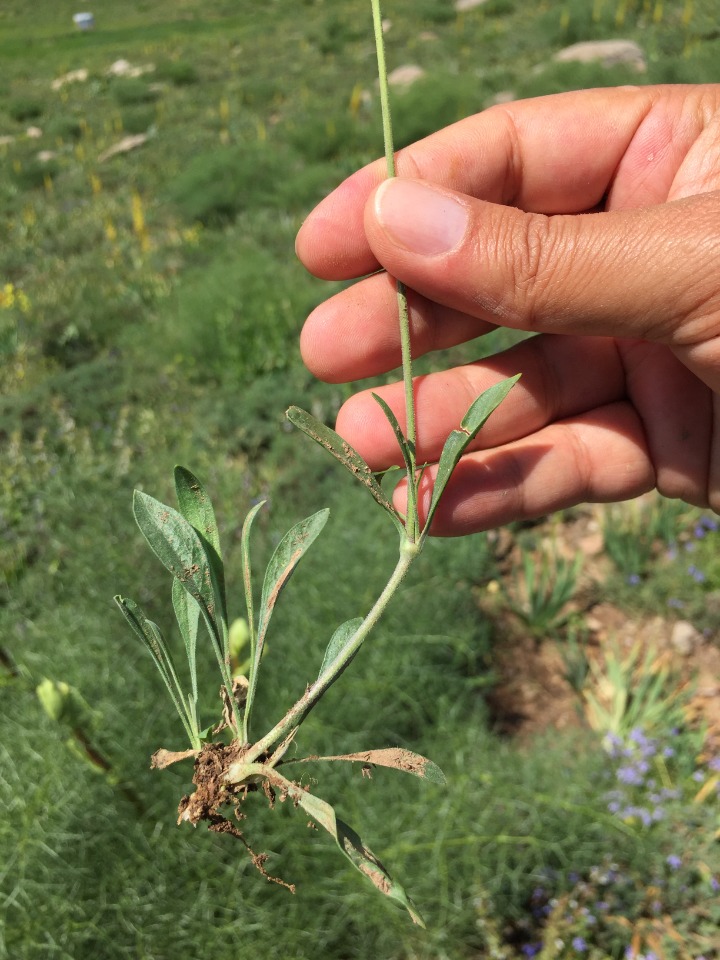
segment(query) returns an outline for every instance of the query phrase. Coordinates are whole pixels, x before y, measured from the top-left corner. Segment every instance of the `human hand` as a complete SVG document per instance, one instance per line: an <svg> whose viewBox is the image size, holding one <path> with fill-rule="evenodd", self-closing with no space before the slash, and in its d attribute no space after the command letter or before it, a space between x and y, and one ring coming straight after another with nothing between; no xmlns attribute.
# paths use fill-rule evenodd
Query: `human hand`
<svg viewBox="0 0 720 960"><path fill-rule="evenodd" d="M352 175L311 213L297 237L298 256L312 273L326 279L349 279L384 268L320 305L306 321L300 344L306 364L318 377L333 382L359 379L393 369L401 361L393 276L408 285L414 355L458 344L501 325L540 334L490 359L416 379L418 463L436 461L447 434L457 426L473 398L493 383L521 371L522 377L459 464L444 493L431 532L456 536L588 501L613 501L635 496L655 486L664 495L720 510L720 84L587 90L507 104L470 117L400 152L397 180L386 181L381 160ZM337 429L377 471L399 461L391 429L367 390L352 397L339 412ZM404 426L403 384L378 389ZM430 467L421 484L421 514L429 503L434 469ZM397 506L404 509L403 487L396 491Z"/></svg>

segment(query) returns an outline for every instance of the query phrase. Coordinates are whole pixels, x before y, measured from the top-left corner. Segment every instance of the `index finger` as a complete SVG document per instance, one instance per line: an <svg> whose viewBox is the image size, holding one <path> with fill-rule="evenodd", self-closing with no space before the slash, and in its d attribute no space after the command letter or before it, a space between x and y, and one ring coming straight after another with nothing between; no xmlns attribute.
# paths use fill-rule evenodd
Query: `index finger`
<svg viewBox="0 0 720 960"><path fill-rule="evenodd" d="M627 87L576 91L499 105L450 126L397 153L397 175L427 180L480 199L545 214L578 213L595 208L603 200L623 157L641 125L660 101L662 107L643 140L644 154L657 157L651 178L643 178L643 196L633 192L632 206L660 202L687 146L674 133L691 87L679 86ZM372 190L386 177L385 161L378 160L353 174L315 208L299 231L296 247L298 256L310 272L324 279L348 279L372 272L379 267L364 238L363 209Z"/></svg>

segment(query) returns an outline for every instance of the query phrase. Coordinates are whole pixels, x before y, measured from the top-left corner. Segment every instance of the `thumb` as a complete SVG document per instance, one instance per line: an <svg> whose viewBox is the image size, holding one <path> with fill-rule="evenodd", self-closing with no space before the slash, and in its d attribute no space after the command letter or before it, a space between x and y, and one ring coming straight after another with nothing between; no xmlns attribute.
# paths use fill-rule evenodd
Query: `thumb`
<svg viewBox="0 0 720 960"><path fill-rule="evenodd" d="M547 216L478 200L419 180L395 179L383 182L367 202L364 227L374 254L388 272L427 298L483 320L522 330L654 340L685 353L720 333L720 275L716 269L720 254L720 191L654 206L623 211Z"/></svg>

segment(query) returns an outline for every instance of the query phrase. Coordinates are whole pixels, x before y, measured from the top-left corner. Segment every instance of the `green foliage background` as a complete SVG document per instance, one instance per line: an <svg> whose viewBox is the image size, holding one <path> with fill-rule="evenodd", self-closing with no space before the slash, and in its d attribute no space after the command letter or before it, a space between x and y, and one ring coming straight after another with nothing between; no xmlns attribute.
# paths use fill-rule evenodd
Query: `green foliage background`
<svg viewBox="0 0 720 960"><path fill-rule="evenodd" d="M15 138L0 145L0 281L24 292L30 306L0 308L0 533L0 958L240 958L481 957L498 930L509 956L524 942L530 893L547 870L584 873L606 855L640 871L669 839L630 830L608 816L602 797L606 760L595 737L579 733L524 751L490 733L482 691L492 683L492 629L477 614L473 590L497 575L486 537L432 545L375 638L303 729L303 747L318 754L397 744L425 753L442 765L452 786L444 791L379 770L370 783L345 771L327 773L322 792L370 840L428 916L429 934L410 930L404 918L379 901L292 809L270 814L258 803L247 835L272 857L268 867L299 886L295 898L263 881L230 840L174 827L175 806L189 782L187 769L150 773L147 758L159 746L180 747L180 732L153 669L111 604L114 592L129 592L163 624L171 623L169 585L130 521L132 488L169 498L173 464L186 463L213 493L232 572L244 515L255 498L269 496L270 508L259 517L258 557L266 557L290 523L327 504L333 520L288 590L273 625L257 709L271 722L314 674L336 623L367 610L393 560L383 523L344 476L284 425L283 410L298 401L329 422L351 387L317 385L300 365L296 342L303 318L333 287L307 278L291 250L303 213L349 172L381 151L368 3L363 0L163 0L96 3L94 32L75 32L70 0L5 0L0 11L0 135ZM498 0L460 16L448 0L387 0L389 64L417 62L429 77L394 100L399 141L404 144L477 109L508 87L526 95L601 83L720 80L720 52L713 1L524 3ZM547 64L554 51L575 40L611 36L636 37L649 55L647 74ZM108 778L88 764L70 728L45 716L33 690L44 676L72 684L91 707L84 726L113 768ZM207 722L216 710L217 684L209 650L202 679ZM109 65L120 58L157 68L131 80L107 76ZM102 161L102 154L127 134L147 133L145 145ZM509 342L496 335L453 356L476 356ZM52 90L52 80L81 67L89 78Z"/></svg>

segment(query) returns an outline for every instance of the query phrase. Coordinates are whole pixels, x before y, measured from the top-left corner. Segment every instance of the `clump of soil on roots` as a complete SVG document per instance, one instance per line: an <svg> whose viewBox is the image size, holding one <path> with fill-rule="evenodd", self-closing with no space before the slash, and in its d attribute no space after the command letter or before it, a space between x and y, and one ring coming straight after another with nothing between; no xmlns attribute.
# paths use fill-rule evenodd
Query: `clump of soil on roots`
<svg viewBox="0 0 720 960"><path fill-rule="evenodd" d="M246 814L240 810L240 805L250 793L262 790L272 807L276 796L269 785L252 783L235 786L227 782L226 775L231 765L241 759L243 750L238 740L228 745L217 743L206 744L196 756L193 782L196 788L193 794L183 796L178 807L178 824L187 821L195 826L202 821L206 821L211 832L228 835L240 841L248 852L254 866L269 881L284 887L294 894L296 886L268 873L265 869L268 854L256 853L237 824L246 819ZM221 812L221 807L231 807L235 823Z"/></svg>

